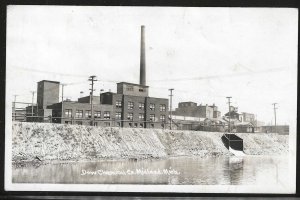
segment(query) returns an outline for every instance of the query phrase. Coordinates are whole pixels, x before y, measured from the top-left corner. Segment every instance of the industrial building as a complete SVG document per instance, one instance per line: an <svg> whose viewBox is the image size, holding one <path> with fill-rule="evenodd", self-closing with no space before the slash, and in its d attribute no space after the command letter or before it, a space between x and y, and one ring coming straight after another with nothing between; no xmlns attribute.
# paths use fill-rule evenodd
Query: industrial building
<svg viewBox="0 0 300 200"><path fill-rule="evenodd" d="M218 111L218 107L214 104L210 106L201 104L197 106L197 103L193 102L182 102L178 103L178 108L176 108L174 112L172 112L173 115L180 116L192 117L205 118L219 118L221 117L221 113L222 112Z"/></svg>
<svg viewBox="0 0 300 200"><path fill-rule="evenodd" d="M64 101L59 102L59 90L60 82L45 80L38 82L37 95L37 106L26 108L27 117L26 121L50 122L55 123L106 126L132 127L147 128L165 128L168 120L168 99L162 98L149 97L149 86L146 85L146 67L145 44L145 27L141 25L141 40L140 63L140 84L123 82L117 83L117 93L109 92L102 93L100 96L88 96L80 98L76 101L62 100Z"/></svg>
<svg viewBox="0 0 300 200"><path fill-rule="evenodd" d="M182 102L178 103L178 108L174 109L176 110L172 112L172 120L177 127L177 129L185 130L189 130L212 131L224 131L225 127L225 122L221 117L221 113L222 112L218 111L218 107L214 104L210 106L206 104L207 105L197 105L197 103L189 101L190 102Z"/></svg>

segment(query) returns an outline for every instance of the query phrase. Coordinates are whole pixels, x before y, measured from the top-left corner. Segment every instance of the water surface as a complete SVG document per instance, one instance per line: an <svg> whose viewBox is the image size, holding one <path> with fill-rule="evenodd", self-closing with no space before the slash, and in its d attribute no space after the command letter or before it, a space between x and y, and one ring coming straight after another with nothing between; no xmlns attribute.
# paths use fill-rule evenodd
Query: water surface
<svg viewBox="0 0 300 200"><path fill-rule="evenodd" d="M234 157L215 157L211 158L187 157L179 157L160 160L122 160L112 161L82 162L63 164L64 163L42 165L38 167L29 166L18 168L13 168L13 183L55 183L78 184L157 184L216 185L259 185L270 184L274 185L279 184L285 181L285 177L288 167L288 159L284 157L256 156L246 156L241 160Z"/></svg>

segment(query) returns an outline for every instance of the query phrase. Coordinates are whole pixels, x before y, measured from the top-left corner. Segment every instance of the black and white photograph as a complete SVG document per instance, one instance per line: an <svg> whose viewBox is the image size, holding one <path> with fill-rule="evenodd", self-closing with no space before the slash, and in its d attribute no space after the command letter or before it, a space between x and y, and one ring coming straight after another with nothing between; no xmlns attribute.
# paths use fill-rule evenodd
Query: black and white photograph
<svg viewBox="0 0 300 200"><path fill-rule="evenodd" d="M292 194L296 192L297 87L298 43L298 8L187 7L79 6L7 5L6 57L5 158L5 191L62 191L129 192L234 193L255 193Z"/></svg>

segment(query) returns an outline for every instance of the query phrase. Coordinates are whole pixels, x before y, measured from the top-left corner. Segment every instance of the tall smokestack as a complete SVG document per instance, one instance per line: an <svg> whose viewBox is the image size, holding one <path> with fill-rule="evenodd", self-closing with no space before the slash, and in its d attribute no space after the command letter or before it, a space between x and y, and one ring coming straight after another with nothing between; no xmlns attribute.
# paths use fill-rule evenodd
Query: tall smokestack
<svg viewBox="0 0 300 200"><path fill-rule="evenodd" d="M145 55L145 27L143 24L141 27L141 47L140 52L141 50L140 55L140 85L146 85L146 63L145 58L146 60Z"/></svg>

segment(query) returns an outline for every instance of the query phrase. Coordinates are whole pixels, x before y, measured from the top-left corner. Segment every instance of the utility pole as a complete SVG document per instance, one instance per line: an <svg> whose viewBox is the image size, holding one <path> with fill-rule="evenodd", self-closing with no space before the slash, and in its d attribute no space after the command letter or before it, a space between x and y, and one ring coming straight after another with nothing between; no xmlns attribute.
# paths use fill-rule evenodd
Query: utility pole
<svg viewBox="0 0 300 200"><path fill-rule="evenodd" d="M172 93L174 89L172 88L168 90L170 91L170 93L169 97L170 95L170 130L172 130L172 101L173 93Z"/></svg>
<svg viewBox="0 0 300 200"><path fill-rule="evenodd" d="M276 105L278 103L274 103L272 104L274 109L275 125L275 133L277 132L277 128L276 125L277 127L276 120L276 108L277 110Z"/></svg>
<svg viewBox="0 0 300 200"><path fill-rule="evenodd" d="M88 80L91 81L91 87L90 92L91 90L90 94L91 110L91 126L93 126L94 119L93 108L93 91L95 91L94 86L94 82L98 80L94 79L97 77L94 75L92 76L90 76Z"/></svg>
<svg viewBox="0 0 300 200"><path fill-rule="evenodd" d="M32 107L31 105L32 109L31 116L33 117L33 111L34 97L35 91L31 91L32 93ZM33 120L33 118L31 119Z"/></svg>
<svg viewBox="0 0 300 200"><path fill-rule="evenodd" d="M64 110L63 106L64 96L64 86L67 84L61 84L62 86L62 98L61 96L62 100L61 98L62 105L61 112L61 123L64 117Z"/></svg>
<svg viewBox="0 0 300 200"><path fill-rule="evenodd" d="M230 108L230 102L231 104L230 99L233 97L225 97L228 99L229 111L229 120L228 131L230 134L231 130L231 125L230 118L231 116L230 111L231 113Z"/></svg>

